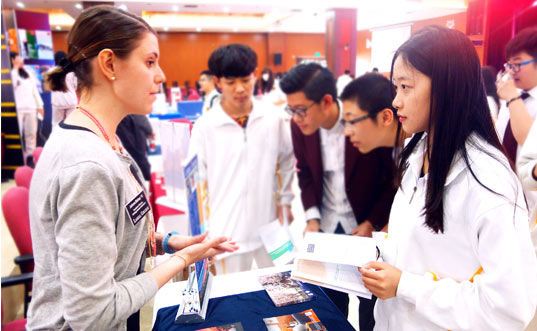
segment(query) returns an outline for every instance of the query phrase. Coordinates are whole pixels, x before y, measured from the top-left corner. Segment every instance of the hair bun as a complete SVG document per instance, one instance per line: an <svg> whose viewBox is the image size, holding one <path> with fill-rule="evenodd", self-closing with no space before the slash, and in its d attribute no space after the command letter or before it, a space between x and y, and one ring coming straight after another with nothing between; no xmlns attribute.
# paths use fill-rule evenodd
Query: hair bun
<svg viewBox="0 0 537 331"><path fill-rule="evenodd" d="M72 62L66 58L63 58L59 63L58 65L62 68L65 73L68 73L74 71L74 67Z"/></svg>

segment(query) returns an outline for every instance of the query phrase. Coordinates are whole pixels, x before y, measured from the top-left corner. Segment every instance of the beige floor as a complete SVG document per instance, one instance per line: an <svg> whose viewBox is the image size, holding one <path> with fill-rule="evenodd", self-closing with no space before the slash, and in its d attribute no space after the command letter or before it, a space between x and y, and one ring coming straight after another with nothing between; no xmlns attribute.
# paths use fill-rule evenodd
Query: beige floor
<svg viewBox="0 0 537 331"><path fill-rule="evenodd" d="M18 255L17 249L8 230L2 215L1 241L2 267L1 274L4 276L20 273L13 263L13 258ZM2 289L2 299L4 310L4 318L3 323L22 317L22 297L23 293L22 286L6 289ZM305 223L303 208L298 193L299 191L296 178L293 182L293 191L297 195L293 201L292 209L295 220L290 227L292 233L296 240L300 240ZM141 310L141 330L151 330L153 309L153 300L144 305ZM359 302L355 296L351 296L350 300L349 315L349 321L358 331L358 306ZM11 187L15 185L14 180L6 183L2 183L2 196Z"/></svg>

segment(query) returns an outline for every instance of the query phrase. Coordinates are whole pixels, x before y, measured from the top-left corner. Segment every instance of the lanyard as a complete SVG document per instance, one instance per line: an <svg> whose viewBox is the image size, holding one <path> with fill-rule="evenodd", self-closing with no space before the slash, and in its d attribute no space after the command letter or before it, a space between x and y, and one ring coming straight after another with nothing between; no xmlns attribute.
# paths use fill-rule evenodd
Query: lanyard
<svg viewBox="0 0 537 331"><path fill-rule="evenodd" d="M154 221L152 216L152 210L146 216L146 222L148 234L147 245L150 257L156 256L156 247L155 226ZM78 109L91 120L93 121L98 128L105 139L115 152L116 148L111 144L110 139L104 128L97 118L90 113L90 112L78 105L76 108ZM131 170L129 168L128 172L135 184L136 189L138 193L143 190L143 189L138 181L134 176ZM119 147L119 152L122 153L122 149L117 136L115 137Z"/></svg>
<svg viewBox="0 0 537 331"><path fill-rule="evenodd" d="M92 120L101 132L101 133L105 139L112 148L114 150L116 150L116 147L112 145L112 144L108 135L106 131L102 125L97 118L88 111L80 106L81 105L77 105L76 108L78 109L91 120ZM116 135L115 139L118 144L120 153L122 153L122 149L119 140Z"/></svg>

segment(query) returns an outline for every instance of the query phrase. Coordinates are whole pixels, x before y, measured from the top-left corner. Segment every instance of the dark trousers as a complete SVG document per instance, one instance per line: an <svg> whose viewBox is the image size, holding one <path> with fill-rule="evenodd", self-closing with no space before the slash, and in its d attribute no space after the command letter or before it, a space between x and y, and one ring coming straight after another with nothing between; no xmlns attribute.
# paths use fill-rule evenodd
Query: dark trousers
<svg viewBox="0 0 537 331"><path fill-rule="evenodd" d="M374 295L371 300L359 297L357 298L360 300L359 311L359 323L360 331L372 331L374 327L375 323L373 312L374 312L374 306L377 298ZM338 308L343 314L348 319L348 315L349 295L346 293L337 291L323 287L322 289ZM345 234L345 233L340 223L339 223L334 233L337 234Z"/></svg>

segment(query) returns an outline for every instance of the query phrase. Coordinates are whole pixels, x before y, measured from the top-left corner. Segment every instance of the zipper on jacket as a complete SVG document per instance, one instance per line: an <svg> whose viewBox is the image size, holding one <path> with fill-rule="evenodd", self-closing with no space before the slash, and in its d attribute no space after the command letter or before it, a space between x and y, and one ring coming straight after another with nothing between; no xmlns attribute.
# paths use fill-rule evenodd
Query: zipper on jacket
<svg viewBox="0 0 537 331"><path fill-rule="evenodd" d="M415 194L417 190L417 186L418 185L414 186L412 195L411 196L411 200L410 198L409 204L411 204L413 200Z"/></svg>

